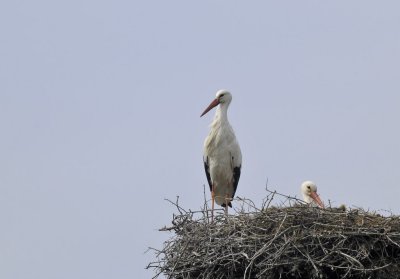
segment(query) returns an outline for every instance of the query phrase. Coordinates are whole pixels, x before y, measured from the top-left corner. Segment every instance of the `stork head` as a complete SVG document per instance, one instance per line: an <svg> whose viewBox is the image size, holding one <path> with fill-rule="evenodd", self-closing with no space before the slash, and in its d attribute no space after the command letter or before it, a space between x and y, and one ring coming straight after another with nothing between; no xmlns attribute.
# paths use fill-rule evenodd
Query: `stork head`
<svg viewBox="0 0 400 279"><path fill-rule="evenodd" d="M232 99L232 96L230 92L224 89L222 89L218 91L217 90L216 97L205 110L201 115L200 117L204 115L208 112L213 108L220 104L223 105L229 105Z"/></svg>
<svg viewBox="0 0 400 279"><path fill-rule="evenodd" d="M324 208L324 205L321 200L318 194L317 193L317 187L315 183L311 181L304 181L301 186L301 190L303 197L303 198L306 203L310 204L314 203L319 205L322 208Z"/></svg>
<svg viewBox="0 0 400 279"><path fill-rule="evenodd" d="M222 89L218 91L217 91L216 95L216 99L218 99L220 104L226 103L230 103L232 99L232 95L231 94L228 90Z"/></svg>

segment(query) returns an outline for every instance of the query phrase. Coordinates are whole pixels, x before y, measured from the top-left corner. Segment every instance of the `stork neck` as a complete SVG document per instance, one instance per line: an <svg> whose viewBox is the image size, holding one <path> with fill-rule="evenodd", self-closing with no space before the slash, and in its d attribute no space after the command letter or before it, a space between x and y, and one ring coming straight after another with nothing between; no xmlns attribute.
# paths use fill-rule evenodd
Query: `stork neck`
<svg viewBox="0 0 400 279"><path fill-rule="evenodd" d="M312 199L308 196L303 194L303 200L307 203L311 203L312 201Z"/></svg>
<svg viewBox="0 0 400 279"><path fill-rule="evenodd" d="M227 111L228 105L224 104L220 104L220 105L217 109L215 117L215 121L218 121L222 123L224 122L228 122L228 121Z"/></svg>

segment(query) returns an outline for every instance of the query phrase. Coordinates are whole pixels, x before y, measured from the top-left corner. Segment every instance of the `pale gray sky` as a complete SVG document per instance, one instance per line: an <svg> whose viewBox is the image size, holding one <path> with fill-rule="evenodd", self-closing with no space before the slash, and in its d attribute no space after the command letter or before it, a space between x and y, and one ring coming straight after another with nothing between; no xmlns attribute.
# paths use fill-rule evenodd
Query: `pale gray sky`
<svg viewBox="0 0 400 279"><path fill-rule="evenodd" d="M317 182L322 199L373 210L390 210L399 215L400 115L400 2L396 1L193 1L3 1L0 5L0 196L0 278L25 279L149 278L153 273L143 269L154 255L144 253L148 246L159 247L170 235L156 230L170 222L174 209L163 199L179 196L183 207L195 210L202 206L205 177L202 162L202 145L214 112L200 118L200 114L213 98L219 88L229 89L234 94L229 116L242 149L244 166L236 195L253 199L258 204L264 196L267 178L271 187L285 194L298 195L301 182L307 179Z"/></svg>

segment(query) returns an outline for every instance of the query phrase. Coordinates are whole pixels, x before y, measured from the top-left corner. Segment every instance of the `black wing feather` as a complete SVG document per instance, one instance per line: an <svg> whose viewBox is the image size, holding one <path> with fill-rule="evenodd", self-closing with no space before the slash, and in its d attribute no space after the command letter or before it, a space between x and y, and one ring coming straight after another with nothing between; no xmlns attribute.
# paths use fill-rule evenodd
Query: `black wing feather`
<svg viewBox="0 0 400 279"><path fill-rule="evenodd" d="M238 184L241 173L241 166L237 166L239 167L234 167L233 170L233 189L234 191L233 190L232 200L234 196L237 189Z"/></svg>
<svg viewBox="0 0 400 279"><path fill-rule="evenodd" d="M212 191L212 183L210 173L208 161L208 157L207 157L205 158L204 159L204 166L206 175L210 189L211 193Z"/></svg>

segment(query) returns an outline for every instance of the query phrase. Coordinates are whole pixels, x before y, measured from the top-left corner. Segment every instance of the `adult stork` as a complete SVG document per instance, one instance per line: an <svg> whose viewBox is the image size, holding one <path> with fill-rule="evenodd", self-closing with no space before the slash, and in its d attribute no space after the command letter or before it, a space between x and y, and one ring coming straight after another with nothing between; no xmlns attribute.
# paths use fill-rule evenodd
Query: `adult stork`
<svg viewBox="0 0 400 279"><path fill-rule="evenodd" d="M317 205L322 208L324 208L324 205L319 196L317 193L317 187L315 183L311 181L304 181L301 186L301 191L305 202L311 205L317 206Z"/></svg>
<svg viewBox="0 0 400 279"><path fill-rule="evenodd" d="M240 148L233 130L228 120L227 111L232 99L231 93L226 90L220 90L216 93L216 97L204 111L200 117L204 115L213 108L219 105L216 111L209 134L206 138L204 144L204 153L203 158L205 170L212 197L212 218L213 220L214 205L215 201L219 205L225 208L226 215L228 212L228 206L232 207L231 202L235 194L240 176L241 172L242 157Z"/></svg>

